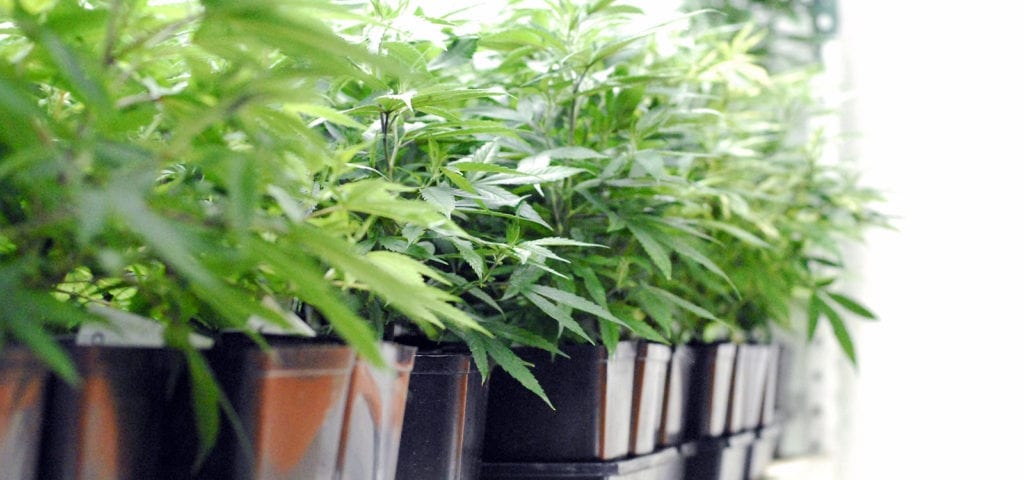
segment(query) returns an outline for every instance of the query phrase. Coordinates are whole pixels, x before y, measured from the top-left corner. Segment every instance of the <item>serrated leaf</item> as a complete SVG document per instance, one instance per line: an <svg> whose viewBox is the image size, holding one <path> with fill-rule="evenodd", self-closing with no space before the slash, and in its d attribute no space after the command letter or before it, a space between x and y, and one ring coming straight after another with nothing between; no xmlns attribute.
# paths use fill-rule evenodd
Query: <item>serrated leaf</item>
<svg viewBox="0 0 1024 480"><path fill-rule="evenodd" d="M576 320L572 318L571 314L548 301L543 297L529 290L523 290L523 296L550 317L557 321L560 327L568 330L578 335L590 343L594 343Z"/></svg>
<svg viewBox="0 0 1024 480"><path fill-rule="evenodd" d="M816 293L811 295L807 310L808 323L807 334L807 340L809 341L813 340L822 311L821 308L822 302Z"/></svg>
<svg viewBox="0 0 1024 480"><path fill-rule="evenodd" d="M747 244L760 248L770 248L769 244L759 237L737 226L722 222L711 220L702 220L701 224L724 232Z"/></svg>
<svg viewBox="0 0 1024 480"><path fill-rule="evenodd" d="M574 263L573 272L581 278L588 293L597 303L606 309L608 308L606 289L594 271L588 267L581 267Z"/></svg>
<svg viewBox="0 0 1024 480"><path fill-rule="evenodd" d="M820 302L819 306L829 320L835 337L844 352L854 366L856 367L857 363L856 353L854 347L852 339L847 329L845 324L839 315L831 306L824 302Z"/></svg>
<svg viewBox="0 0 1024 480"><path fill-rule="evenodd" d="M672 268L669 255L665 248L657 241L654 235L640 226L633 223L628 223L627 227L640 244L651 260L662 273L666 279L670 279L672 274Z"/></svg>
<svg viewBox="0 0 1024 480"><path fill-rule="evenodd" d="M621 325L625 325L622 320L603 307L584 298L569 292L541 285L535 285L530 288L531 291L544 296L569 307L586 312L598 317Z"/></svg>
<svg viewBox="0 0 1024 480"><path fill-rule="evenodd" d="M837 293L831 292L827 292L828 297L847 310L863 318L871 320L877 320L876 315L858 302L847 296Z"/></svg>
<svg viewBox="0 0 1024 480"><path fill-rule="evenodd" d="M455 210L456 206L454 190L448 187L438 186L432 186L421 189L420 193L423 199L434 206L443 214L450 219L451 213Z"/></svg>
<svg viewBox="0 0 1024 480"><path fill-rule="evenodd" d="M477 194L477 191L471 183L457 171L444 166L441 170L443 174L459 188L471 194Z"/></svg>
<svg viewBox="0 0 1024 480"><path fill-rule="evenodd" d="M285 104L283 107L285 111L301 113L320 119L326 120L338 125L347 127L362 131L366 129L366 125L339 111L323 105L309 104Z"/></svg>
<svg viewBox="0 0 1024 480"><path fill-rule="evenodd" d="M463 260L469 264L478 278L482 279L484 275L484 260L474 249L472 244L465 240L455 238L451 238L451 242L459 252Z"/></svg>
<svg viewBox="0 0 1024 480"><path fill-rule="evenodd" d="M516 214L524 219L545 227L549 230L553 230L552 228L529 203L523 202L517 207Z"/></svg>
<svg viewBox="0 0 1024 480"><path fill-rule="evenodd" d="M521 176L525 174L514 169L490 163L482 163L466 161L450 162L449 166L457 169L461 172L477 172L500 173L517 176Z"/></svg>
<svg viewBox="0 0 1024 480"><path fill-rule="evenodd" d="M543 151L537 155L539 156L543 155L551 159L556 159L579 160L595 158L608 158L608 156L588 148L576 146L571 147L562 147Z"/></svg>
<svg viewBox="0 0 1024 480"><path fill-rule="evenodd" d="M526 171L520 170L510 174L497 174L486 177L479 181L480 184L493 185L525 185L552 182L568 178L586 171L580 168L557 166L533 169Z"/></svg>
<svg viewBox="0 0 1024 480"><path fill-rule="evenodd" d="M543 389L527 366L531 366L513 353L513 351L501 343L495 342L487 342L487 350L490 355L500 367L527 389L535 394L549 406L554 410L555 408L551 403Z"/></svg>
<svg viewBox="0 0 1024 480"><path fill-rule="evenodd" d="M523 243L527 244L546 246L567 246L590 247L608 248L606 246L598 244L578 241L571 239L559 237L547 237Z"/></svg>
<svg viewBox="0 0 1024 480"><path fill-rule="evenodd" d="M723 321L709 311L669 291L649 285L644 288L675 305L701 318L714 321L722 322Z"/></svg>
<svg viewBox="0 0 1024 480"><path fill-rule="evenodd" d="M460 38L456 38L440 56L430 63L429 70L440 70L452 68L468 63L472 58L477 48L478 38L472 37L464 37Z"/></svg>

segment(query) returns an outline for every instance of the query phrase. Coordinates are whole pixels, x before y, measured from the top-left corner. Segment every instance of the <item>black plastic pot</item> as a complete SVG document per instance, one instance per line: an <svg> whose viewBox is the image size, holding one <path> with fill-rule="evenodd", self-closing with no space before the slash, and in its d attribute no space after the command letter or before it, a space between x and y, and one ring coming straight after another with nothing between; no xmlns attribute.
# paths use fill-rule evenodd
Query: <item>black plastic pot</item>
<svg viewBox="0 0 1024 480"><path fill-rule="evenodd" d="M686 459L685 471L687 480L745 480L747 476L748 460L752 443L755 437L754 433L748 432L725 437L705 439L696 441L694 454Z"/></svg>
<svg viewBox="0 0 1024 480"><path fill-rule="evenodd" d="M753 344L740 344L738 348L733 378L732 393L730 399L730 407L729 420L727 429L729 433L736 433L756 429L760 423L763 406L768 370L768 356L769 350L767 345Z"/></svg>
<svg viewBox="0 0 1024 480"><path fill-rule="evenodd" d="M81 346L69 347L69 351L83 382L77 389L56 378L51 378L44 422L39 478L50 480L79 479L122 479L165 478L171 475L162 463L166 452L163 446L164 438L173 423L184 420L167 413L177 411L174 392L179 388L184 365L183 355L170 349Z"/></svg>
<svg viewBox="0 0 1024 480"><path fill-rule="evenodd" d="M409 382L409 390L402 430L396 480L474 480L479 477L487 396L487 388L470 355L436 352L417 354Z"/></svg>
<svg viewBox="0 0 1024 480"><path fill-rule="evenodd" d="M773 425L759 430L751 446L747 478L754 479L761 478L773 458L780 440L781 428L777 425Z"/></svg>
<svg viewBox="0 0 1024 480"><path fill-rule="evenodd" d="M779 369L781 347L777 344L768 345L766 357L766 378L764 391L758 425L760 427L772 425L776 423L777 414L776 410L779 382L780 384L780 367Z"/></svg>
<svg viewBox="0 0 1024 480"><path fill-rule="evenodd" d="M48 371L43 364L35 358L27 348L10 345L0 352L0 480L19 480L35 478L42 427L43 411Z"/></svg>
<svg viewBox="0 0 1024 480"><path fill-rule="evenodd" d="M689 392L686 411L685 439L697 439L720 436L726 432L733 373L738 345L729 343L718 343L716 344L697 344L691 346L694 356L694 361L690 376Z"/></svg>
<svg viewBox="0 0 1024 480"><path fill-rule="evenodd" d="M679 445L683 437L687 398L691 372L693 368L694 358L693 350L686 346L680 345L675 347L668 367L666 385L664 396L662 417L658 432L658 446L662 447Z"/></svg>
<svg viewBox="0 0 1024 480"><path fill-rule="evenodd" d="M218 380L237 413L246 436L244 441L223 417L217 444L198 475L200 479L288 479L329 478L333 473L339 447L344 409L355 359L354 351L334 340L268 336L270 351L262 350L243 334L228 334L221 337L207 356Z"/></svg>
<svg viewBox="0 0 1024 480"><path fill-rule="evenodd" d="M611 356L603 346L569 345L561 348L571 358L555 357L543 350L528 348L518 349L517 354L526 361L534 364L533 372L554 406L555 411L502 370L492 373L485 431L484 456L485 462L581 462L616 459L628 455L629 449L633 381L636 346L631 342L622 342Z"/></svg>
<svg viewBox="0 0 1024 480"><path fill-rule="evenodd" d="M524 480L677 480L682 478L682 465L679 450L669 447L654 453L623 460L602 462L540 463L484 463L481 478L485 480L517 479Z"/></svg>
<svg viewBox="0 0 1024 480"><path fill-rule="evenodd" d="M386 342L381 345L381 353L389 367L378 368L362 360L358 360L352 375L352 382L345 408L341 440L334 474L331 478L343 480L391 480L395 478L411 371L414 366L416 347L406 346Z"/></svg>
<svg viewBox="0 0 1024 480"><path fill-rule="evenodd" d="M643 342L638 346L635 364L630 441L630 455L644 455L654 451L658 438L658 431L662 421L668 365L672 355L672 349L666 345Z"/></svg>

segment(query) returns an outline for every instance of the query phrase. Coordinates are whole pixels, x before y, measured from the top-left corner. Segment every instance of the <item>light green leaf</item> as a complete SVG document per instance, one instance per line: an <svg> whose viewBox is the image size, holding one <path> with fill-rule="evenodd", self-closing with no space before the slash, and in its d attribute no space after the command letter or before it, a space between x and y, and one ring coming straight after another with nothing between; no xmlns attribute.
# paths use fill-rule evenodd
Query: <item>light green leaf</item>
<svg viewBox="0 0 1024 480"><path fill-rule="evenodd" d="M608 156L585 147L574 146L572 147L563 147L547 150L537 155L544 155L552 159L564 159L579 160L595 158L608 158Z"/></svg>

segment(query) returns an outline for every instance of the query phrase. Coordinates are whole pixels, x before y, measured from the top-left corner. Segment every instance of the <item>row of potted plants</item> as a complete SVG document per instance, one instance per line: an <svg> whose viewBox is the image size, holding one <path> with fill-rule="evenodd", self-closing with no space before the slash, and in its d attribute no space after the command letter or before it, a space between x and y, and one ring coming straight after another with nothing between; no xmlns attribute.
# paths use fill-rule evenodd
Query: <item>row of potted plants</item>
<svg viewBox="0 0 1024 480"><path fill-rule="evenodd" d="M0 2L0 108L7 124L0 131L0 288L5 294L0 319L0 451L15 478L30 478L38 465L44 478L143 478L157 468L177 476L288 478L475 478L474 459L437 466L431 445L470 445L470 452L539 447L505 428L528 402L542 406L556 434L580 422L563 417L564 404L580 400L576 384L543 374L546 361L591 362L601 372L573 374L579 382L605 381L610 358L636 357L619 391L642 422L657 425L665 395L683 387L639 379L664 377L683 361L683 344L767 340L775 327L790 328L794 302L806 303L811 334L824 316L852 361L855 354L840 311L871 317L870 311L831 287L842 269L841 241L884 219L870 209L876 194L860 185L847 166L820 162L822 139L805 128L819 104L810 87L813 71L768 71L758 29L723 25L714 14L697 9L636 32L642 9L616 1L515 3L472 22L454 14L433 16L404 2L136 2L27 2ZM608 460L677 443L683 433L640 434L627 423L608 422L596 441L600 452L549 459L525 453L511 460ZM496 372L493 398L522 398L509 408L458 403ZM459 422L439 427L430 414L449 406L458 417L487 417L487 447L473 446L484 434ZM48 442L42 462L27 448L35 436ZM47 387L39 375L42 364L59 377ZM43 397L48 414L40 434L27 426L44 415ZM168 439L179 439L176 448L156 448ZM430 438L443 429L453 442Z"/></svg>

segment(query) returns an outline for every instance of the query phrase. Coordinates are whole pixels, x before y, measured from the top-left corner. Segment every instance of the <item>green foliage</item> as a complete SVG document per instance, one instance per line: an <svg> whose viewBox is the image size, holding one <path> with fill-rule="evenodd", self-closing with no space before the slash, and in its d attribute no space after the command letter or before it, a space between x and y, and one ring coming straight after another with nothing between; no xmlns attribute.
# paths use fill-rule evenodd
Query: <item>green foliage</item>
<svg viewBox="0 0 1024 480"><path fill-rule="evenodd" d="M873 313L832 286L843 272L842 243L886 219L871 208L879 195L861 185L850 166L822 160L826 139L811 123L823 110L812 88L815 67L780 57L776 30L732 22L751 18L730 2L701 3L651 28L636 28L645 12L622 2L549 0L540 8L514 1L473 22L452 14L432 17L406 2L213 1L154 4L131 1L0 2L0 245L0 286L7 294L0 316L0 336L26 343L69 381L76 375L52 336L91 319L82 306L99 302L181 328L247 329L253 316L283 325L293 304L320 333L337 334L370 359L378 359L376 340L405 335L465 343L484 373L495 363L542 397L544 391L512 348L524 344L556 353L563 342L615 344L624 337L666 342L767 336L773 326L792 328L792 305L806 303L811 334L823 315L851 360L856 357L842 312L872 319ZM212 418L211 383L193 352L190 363L200 418ZM785 15L801 14L793 2L755 2Z"/></svg>

